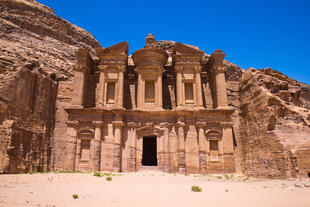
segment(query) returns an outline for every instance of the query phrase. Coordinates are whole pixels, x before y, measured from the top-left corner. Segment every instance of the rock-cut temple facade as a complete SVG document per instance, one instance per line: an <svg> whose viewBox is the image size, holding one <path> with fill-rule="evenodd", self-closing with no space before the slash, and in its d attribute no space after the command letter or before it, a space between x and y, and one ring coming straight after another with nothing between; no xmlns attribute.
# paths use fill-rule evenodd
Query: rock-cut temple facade
<svg viewBox="0 0 310 207"><path fill-rule="evenodd" d="M146 43L145 47L136 51L128 57L128 43L123 42L107 48L101 48L96 50L99 60L93 60L85 49L78 50L76 54L78 62L74 68L74 82L72 102L70 107L65 109L68 114L65 157L64 166L66 170L95 171L110 171L123 172L138 171L147 166L153 166L165 172L196 173L230 173L235 171L234 152L235 147L233 135L231 117L233 110L228 107L225 80L224 52L217 50L209 57L207 64L201 64L205 52L194 47L179 43L175 43L171 50L167 51L156 46L155 37L150 34L146 38Z"/></svg>

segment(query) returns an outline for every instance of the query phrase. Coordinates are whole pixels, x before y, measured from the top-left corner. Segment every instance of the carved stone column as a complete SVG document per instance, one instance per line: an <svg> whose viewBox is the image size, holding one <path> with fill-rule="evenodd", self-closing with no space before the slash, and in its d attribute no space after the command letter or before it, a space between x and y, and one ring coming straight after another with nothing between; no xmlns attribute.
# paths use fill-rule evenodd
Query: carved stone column
<svg viewBox="0 0 310 207"><path fill-rule="evenodd" d="M226 68L225 67L224 63L223 63L225 55L226 54L222 53L222 50L215 50L215 51L211 56L211 61L215 62L214 63L212 67L212 71L215 77L216 96L217 108L227 108L228 105L226 88L225 73Z"/></svg>
<svg viewBox="0 0 310 207"><path fill-rule="evenodd" d="M206 160L205 145L205 141L206 139L204 133L204 128L206 125L206 123L204 122L197 122L196 125L198 129L198 133L199 149L199 167L201 175L206 173Z"/></svg>
<svg viewBox="0 0 310 207"><path fill-rule="evenodd" d="M114 134L114 153L113 158L114 156L113 165L113 170L116 172L120 172L121 170L121 144L122 132L122 128L124 124L123 121L113 121L114 129L115 127Z"/></svg>
<svg viewBox="0 0 310 207"><path fill-rule="evenodd" d="M196 104L197 106L201 106L202 108L203 104L202 97L202 92L201 77L200 72L201 70L199 65L198 68L199 66L199 71L198 69L195 75L195 79L196 93Z"/></svg>
<svg viewBox="0 0 310 207"><path fill-rule="evenodd" d="M162 94L162 74L159 74L157 78L157 94L158 94L157 98L157 102L156 104L160 107L164 106L163 105Z"/></svg>
<svg viewBox="0 0 310 207"><path fill-rule="evenodd" d="M226 88L225 75L225 71L223 67L215 67L215 72L216 90L217 104L217 108L225 108L228 106L227 95Z"/></svg>
<svg viewBox="0 0 310 207"><path fill-rule="evenodd" d="M100 170L101 152L101 139L103 122L101 121L92 121L92 123L95 127L94 139L91 140L92 163L94 165L92 166L94 171L98 171Z"/></svg>
<svg viewBox="0 0 310 207"><path fill-rule="evenodd" d="M142 74L140 73L138 73L138 87L137 94L138 92L137 97L137 108L138 108L142 107L144 103L143 102L144 99L143 86Z"/></svg>
<svg viewBox="0 0 310 207"><path fill-rule="evenodd" d="M179 162L179 172L181 173L185 173L186 168L185 157L185 143L184 130L184 126L185 126L184 122L179 121L176 123L176 127L178 128L177 132L178 131L177 135L178 137L178 142Z"/></svg>
<svg viewBox="0 0 310 207"><path fill-rule="evenodd" d="M125 67L121 66L121 68L119 72L118 79L118 84L117 84L118 86L117 91L118 89L117 96L117 101L116 106L121 107L122 109L123 105L123 95L124 79L124 73Z"/></svg>
<svg viewBox="0 0 310 207"><path fill-rule="evenodd" d="M77 128L78 122L76 121L69 121L65 124L67 124L67 128L66 145L66 149L64 165L65 170L70 171L75 171L75 161L76 157L77 141Z"/></svg>
<svg viewBox="0 0 310 207"><path fill-rule="evenodd" d="M177 107L179 107L183 105L183 94L182 79L182 74L180 70L178 70L177 73L176 88L177 86L176 90L177 96Z"/></svg>
<svg viewBox="0 0 310 207"><path fill-rule="evenodd" d="M233 122L221 122L221 124L223 131L222 139L223 145L224 164L224 167L225 173L231 173L235 171L234 160L234 146L233 139L232 128Z"/></svg>
<svg viewBox="0 0 310 207"><path fill-rule="evenodd" d="M130 140L130 170L135 171L137 170L136 165L136 154L137 144L136 129L140 124L134 122L130 122L127 124L128 128L128 136Z"/></svg>
<svg viewBox="0 0 310 207"><path fill-rule="evenodd" d="M81 153L81 139L78 138L77 141L76 151L75 162L75 170L79 170L79 168L78 168L80 163Z"/></svg>
<svg viewBox="0 0 310 207"><path fill-rule="evenodd" d="M161 125L159 126L164 128L163 137L162 135L163 141L163 155L164 153L163 160L163 171L168 173L170 171L170 167L169 165L170 161L170 157L169 148L170 150L169 143L169 130L171 129L172 125L172 124L171 124L167 122L160 124Z"/></svg>
<svg viewBox="0 0 310 207"><path fill-rule="evenodd" d="M105 91L105 79L104 66L99 66L100 73L99 84L99 102L98 100L99 105L97 106L102 107L104 104L105 95L104 97L105 92L104 89Z"/></svg>

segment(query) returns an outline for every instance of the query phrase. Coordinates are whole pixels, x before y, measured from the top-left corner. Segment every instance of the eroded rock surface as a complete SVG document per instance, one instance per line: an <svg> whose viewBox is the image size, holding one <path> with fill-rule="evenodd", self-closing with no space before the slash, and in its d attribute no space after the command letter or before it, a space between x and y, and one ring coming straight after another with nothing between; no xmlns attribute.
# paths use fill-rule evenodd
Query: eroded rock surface
<svg viewBox="0 0 310 207"><path fill-rule="evenodd" d="M310 134L310 123L308 119L310 113L309 108L310 87L286 76L277 71L267 68L260 70L249 69L243 73L240 97L241 142L242 154L242 167L244 172L251 176L272 177L287 177L299 175L306 177L310 170L309 162L305 157L309 158Z"/></svg>
<svg viewBox="0 0 310 207"><path fill-rule="evenodd" d="M66 113L62 110L67 101L66 96L68 91L58 90L58 85L70 84L72 67L76 61L74 53L78 48L84 47L93 55L95 47L100 47L99 43L86 31L55 15L51 9L35 1L29 0L0 0L0 138L0 171L9 172L16 172L51 170L56 160L61 160L61 156L55 156L55 147L57 140L52 138L55 134L59 137L63 135L61 130L65 122ZM56 122L56 127L59 131L54 132ZM56 101L57 93L59 97Z"/></svg>

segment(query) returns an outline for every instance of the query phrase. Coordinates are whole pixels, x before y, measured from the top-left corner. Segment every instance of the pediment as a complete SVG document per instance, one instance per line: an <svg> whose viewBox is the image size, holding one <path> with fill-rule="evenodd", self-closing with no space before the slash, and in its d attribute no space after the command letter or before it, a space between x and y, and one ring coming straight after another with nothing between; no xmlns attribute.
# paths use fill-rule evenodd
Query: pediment
<svg viewBox="0 0 310 207"><path fill-rule="evenodd" d="M174 47L174 51L176 55L201 55L201 57L204 53L204 51L198 49L193 46L186 45L178 42L176 43L175 43L173 47Z"/></svg>
<svg viewBox="0 0 310 207"><path fill-rule="evenodd" d="M107 54L124 54L128 55L128 50L129 46L127 42L124 41L124 42L119 43L109 47L105 48L100 48L96 49L96 52L99 57L103 56Z"/></svg>

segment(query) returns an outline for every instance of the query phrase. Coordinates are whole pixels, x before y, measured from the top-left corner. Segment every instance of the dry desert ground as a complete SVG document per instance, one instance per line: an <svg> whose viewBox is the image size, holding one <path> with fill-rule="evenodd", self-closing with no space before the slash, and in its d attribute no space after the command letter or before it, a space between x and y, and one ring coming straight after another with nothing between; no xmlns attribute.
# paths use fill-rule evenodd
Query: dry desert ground
<svg viewBox="0 0 310 207"><path fill-rule="evenodd" d="M44 173L4 175L0 175L0 207L115 207L163 207L167 206L184 207L198 207L202 206L217 207L243 207L310 207L310 179L301 180L297 179L291 180L273 180L249 178L237 175L193 175L167 174L160 172L147 170L134 173L125 173L117 174L101 173L102 177L94 176L94 173ZM203 190L200 192L194 192L191 190L192 186L198 186ZM107 177L112 177L111 181L107 181ZM74 199L73 195L79 198Z"/></svg>

